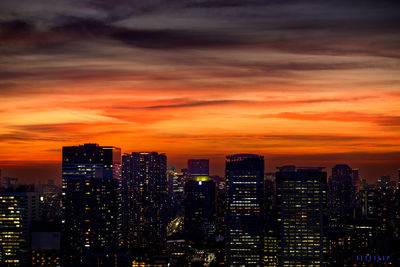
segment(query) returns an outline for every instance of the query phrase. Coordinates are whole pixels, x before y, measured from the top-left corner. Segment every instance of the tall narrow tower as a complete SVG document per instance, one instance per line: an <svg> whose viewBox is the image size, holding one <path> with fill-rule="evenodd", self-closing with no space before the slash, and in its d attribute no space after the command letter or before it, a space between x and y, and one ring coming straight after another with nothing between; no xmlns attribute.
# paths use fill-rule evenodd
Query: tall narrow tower
<svg viewBox="0 0 400 267"><path fill-rule="evenodd" d="M128 226L131 230L132 236L131 240L133 248L140 249L146 252L153 250L159 251L164 249L166 240L167 209L167 158L165 154L160 154L156 152L134 152L124 156L123 167L124 179L127 179L128 188L127 188L129 204L131 208L131 213Z"/></svg>
<svg viewBox="0 0 400 267"><path fill-rule="evenodd" d="M263 156L251 154L238 154L236 155L227 156L226 165L226 202L227 206L226 213L226 257L228 266L263 266L263 216L264 212L263 207L263 189L264 167L264 160Z"/></svg>

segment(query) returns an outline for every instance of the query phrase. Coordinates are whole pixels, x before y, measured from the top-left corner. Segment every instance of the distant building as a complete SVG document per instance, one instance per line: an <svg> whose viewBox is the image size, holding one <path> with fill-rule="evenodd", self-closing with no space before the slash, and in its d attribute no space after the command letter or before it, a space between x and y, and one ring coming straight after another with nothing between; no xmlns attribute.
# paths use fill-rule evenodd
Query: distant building
<svg viewBox="0 0 400 267"><path fill-rule="evenodd" d="M359 172L353 172L352 168L345 164L337 164L332 169L332 176L328 183L328 208L330 224L333 225L337 225L334 227L343 227L347 220L351 219L353 214L353 209L355 194L357 187L353 185L353 175Z"/></svg>
<svg viewBox="0 0 400 267"><path fill-rule="evenodd" d="M209 174L209 160L207 159L189 159L188 162L188 172L190 176L208 176Z"/></svg>
<svg viewBox="0 0 400 267"><path fill-rule="evenodd" d="M166 235L167 217L167 158L165 154L160 154L156 152L132 152L134 153L124 155L123 164L123 178L128 180L128 199L130 203L131 214L129 221L129 225L132 247L143 251L141 253L149 253L153 251L160 251L165 250Z"/></svg>
<svg viewBox="0 0 400 267"><path fill-rule="evenodd" d="M352 185L355 190L356 190L359 183L359 170L357 169L352 169Z"/></svg>
<svg viewBox="0 0 400 267"><path fill-rule="evenodd" d="M227 156L226 163L226 214L225 218L226 226L226 232L225 236L226 242L226 258L228 266L263 266L263 227L263 205L264 160L263 156L251 154L238 154L236 155Z"/></svg>
<svg viewBox="0 0 400 267"><path fill-rule="evenodd" d="M29 233L30 227L33 221L39 220L39 195L34 192L30 192L22 189L20 190L11 190L3 192L0 192L0 263L4 263L7 266L26 266L28 262L29 250L29 241L30 243Z"/></svg>
<svg viewBox="0 0 400 267"><path fill-rule="evenodd" d="M116 261L116 254L121 242L121 196L120 192L121 182L121 149L110 146L100 146L96 144L87 144L77 146L63 147L62 184L62 204L63 212L62 229L63 261L63 266L86 266L96 264L108 265Z"/></svg>
<svg viewBox="0 0 400 267"><path fill-rule="evenodd" d="M279 214L278 219L280 222L280 253L281 257L280 262L280 266L324 266L325 234L326 200L326 180L327 176L322 167L306 167L285 166L277 168L280 169L276 174L277 205Z"/></svg>
<svg viewBox="0 0 400 267"><path fill-rule="evenodd" d="M0 187L6 188L13 188L15 189L18 185L18 178L12 177L2 177L0 180L1 184Z"/></svg>

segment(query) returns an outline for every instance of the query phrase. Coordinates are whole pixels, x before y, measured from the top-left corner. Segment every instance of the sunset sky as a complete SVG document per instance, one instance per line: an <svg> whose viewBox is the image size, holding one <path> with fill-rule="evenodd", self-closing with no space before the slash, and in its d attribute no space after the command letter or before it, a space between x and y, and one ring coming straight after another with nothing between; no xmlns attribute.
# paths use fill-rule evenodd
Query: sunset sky
<svg viewBox="0 0 400 267"><path fill-rule="evenodd" d="M123 152L140 151L166 152L169 164L182 168L188 158L210 158L212 173L223 175L225 155L236 153L257 153L265 156L268 172L282 164L314 165L330 167L340 162L360 169L361 176L373 181L380 175L394 175L400 167L400 5L393 1L338 1L289 0L285 1L254 0L72 0L1 0L0 5L0 167L6 175L34 181L51 178L61 179L61 147L91 142L121 147Z"/></svg>

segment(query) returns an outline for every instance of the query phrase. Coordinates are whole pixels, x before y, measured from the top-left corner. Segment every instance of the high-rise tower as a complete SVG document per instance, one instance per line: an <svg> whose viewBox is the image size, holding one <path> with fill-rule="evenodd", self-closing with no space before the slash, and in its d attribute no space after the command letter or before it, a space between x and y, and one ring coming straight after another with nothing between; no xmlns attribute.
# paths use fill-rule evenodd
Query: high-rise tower
<svg viewBox="0 0 400 267"><path fill-rule="evenodd" d="M227 156L226 165L226 229L226 257L228 266L263 266L263 216L264 212L263 207L263 190L264 168L264 160L263 156L251 154L238 154L236 155Z"/></svg>
<svg viewBox="0 0 400 267"><path fill-rule="evenodd" d="M215 181L208 176L196 176L189 178L185 185L185 215L184 219L185 239L193 244L196 248L201 248L205 247L213 241L215 241L216 197L216 190Z"/></svg>
<svg viewBox="0 0 400 267"><path fill-rule="evenodd" d="M158 251L164 249L166 240L167 210L166 211L167 199L167 158L165 154L160 154L156 152L132 152L134 153L124 155L123 162L123 177L128 181L127 190L128 194L127 198L130 204L131 213L128 226L132 234L131 242L133 247L137 249L142 249L147 252L154 250Z"/></svg>
<svg viewBox="0 0 400 267"><path fill-rule="evenodd" d="M121 152L119 148L108 146L100 146L96 144L87 144L77 146L63 147L62 184L62 205L63 213L62 240L64 260L64 266L87 266L95 263L105 265L115 262L117 250L121 241L121 196L120 192L121 184Z"/></svg>

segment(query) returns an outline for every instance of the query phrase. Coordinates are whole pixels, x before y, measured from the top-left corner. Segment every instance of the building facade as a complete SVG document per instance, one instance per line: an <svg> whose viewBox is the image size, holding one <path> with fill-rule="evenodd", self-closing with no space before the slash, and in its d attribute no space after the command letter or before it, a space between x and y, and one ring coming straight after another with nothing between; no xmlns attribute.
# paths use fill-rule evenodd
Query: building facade
<svg viewBox="0 0 400 267"><path fill-rule="evenodd" d="M134 153L124 155L123 162L123 179L127 181L127 186L128 198L131 213L130 214L128 227L131 237L132 247L146 252L155 251L163 251L165 248L166 237L168 192L167 194L167 158L165 154L160 154L156 152L132 152Z"/></svg>
<svg viewBox="0 0 400 267"><path fill-rule="evenodd" d="M87 144L77 146L63 147L62 184L62 211L63 215L62 224L62 248L64 257L62 261L64 266L85 266L96 263L108 264L115 261L118 249L121 243L121 160L121 152L119 148L108 146L100 146L96 144Z"/></svg>
<svg viewBox="0 0 400 267"><path fill-rule="evenodd" d="M25 190L18 191L14 190L10 191L0 192L0 263L4 263L7 266L26 266L28 262L29 252L29 245L30 239L29 232L32 222L39 220L39 195L34 192L22 192Z"/></svg>
<svg viewBox="0 0 400 267"><path fill-rule="evenodd" d="M226 259L228 266L263 266L263 213L263 190L264 168L264 160L263 156L251 154L238 154L236 155L227 156L226 163L226 214L225 218L226 226L226 248L225 246Z"/></svg>
<svg viewBox="0 0 400 267"><path fill-rule="evenodd" d="M323 171L323 167L309 167L303 168L292 166L278 167L279 171L276 174L278 220L280 223L280 266L324 266L325 232L327 174Z"/></svg>

